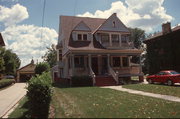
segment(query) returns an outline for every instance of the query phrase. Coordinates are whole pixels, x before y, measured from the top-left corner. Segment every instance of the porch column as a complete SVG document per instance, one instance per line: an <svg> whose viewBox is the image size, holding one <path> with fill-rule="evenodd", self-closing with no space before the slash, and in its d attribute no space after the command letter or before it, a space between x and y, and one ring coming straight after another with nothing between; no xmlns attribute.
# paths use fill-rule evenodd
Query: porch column
<svg viewBox="0 0 180 119"><path fill-rule="evenodd" d="M140 66L139 69L139 74L142 74L142 69L141 58L141 54L139 57ZM143 76L139 76L139 80L140 82L144 82L144 76L142 75Z"/></svg>
<svg viewBox="0 0 180 119"><path fill-rule="evenodd" d="M91 67L91 54L88 54L88 66Z"/></svg>
<svg viewBox="0 0 180 119"><path fill-rule="evenodd" d="M111 47L112 45L111 33L109 33L109 41Z"/></svg>
<svg viewBox="0 0 180 119"><path fill-rule="evenodd" d="M121 34L119 34L119 45L121 48Z"/></svg>
<svg viewBox="0 0 180 119"><path fill-rule="evenodd" d="M109 71L110 63L110 54L107 54L107 59L108 69Z"/></svg>
<svg viewBox="0 0 180 119"><path fill-rule="evenodd" d="M101 74L102 67L101 66L102 61L101 60L101 55L98 55L98 74Z"/></svg>
<svg viewBox="0 0 180 119"><path fill-rule="evenodd" d="M130 56L128 56L128 63L130 67L131 65Z"/></svg>
<svg viewBox="0 0 180 119"><path fill-rule="evenodd" d="M72 53L71 57L72 67L72 76L74 73L74 55Z"/></svg>

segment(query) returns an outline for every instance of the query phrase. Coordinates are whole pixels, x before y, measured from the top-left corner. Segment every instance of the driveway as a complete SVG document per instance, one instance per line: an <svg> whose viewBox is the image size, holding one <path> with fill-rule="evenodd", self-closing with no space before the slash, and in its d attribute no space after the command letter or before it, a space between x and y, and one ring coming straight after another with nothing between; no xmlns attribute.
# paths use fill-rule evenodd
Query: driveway
<svg viewBox="0 0 180 119"><path fill-rule="evenodd" d="M5 89L0 91L0 118L1 118L16 104L22 97L26 95L26 91L28 91L24 88L26 87L26 83L15 83L15 84Z"/></svg>

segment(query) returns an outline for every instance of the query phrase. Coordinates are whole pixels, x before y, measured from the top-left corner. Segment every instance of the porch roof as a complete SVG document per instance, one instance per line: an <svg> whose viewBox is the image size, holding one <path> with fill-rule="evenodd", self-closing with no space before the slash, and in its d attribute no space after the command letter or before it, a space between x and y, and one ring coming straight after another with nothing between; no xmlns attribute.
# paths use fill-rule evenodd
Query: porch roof
<svg viewBox="0 0 180 119"><path fill-rule="evenodd" d="M130 55L131 54L136 55L140 55L143 51L144 50L134 49L104 49L92 48L84 47L84 49L80 48L81 49L75 48L71 48L67 54L70 53L71 53L75 54L73 53L77 54L75 53L79 54L77 53L82 54L129 54Z"/></svg>

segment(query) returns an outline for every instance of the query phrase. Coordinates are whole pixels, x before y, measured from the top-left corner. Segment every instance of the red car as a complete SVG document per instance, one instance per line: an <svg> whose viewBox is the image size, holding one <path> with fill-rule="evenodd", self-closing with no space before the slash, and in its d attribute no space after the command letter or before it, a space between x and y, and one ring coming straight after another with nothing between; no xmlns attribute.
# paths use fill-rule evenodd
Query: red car
<svg viewBox="0 0 180 119"><path fill-rule="evenodd" d="M161 71L158 73L154 75L151 75L147 76L146 80L151 84L155 82L164 83L164 84L167 83L167 85L170 85L168 86L173 85L175 84L173 83L180 83L180 73L177 72L172 70L169 70L165 71Z"/></svg>

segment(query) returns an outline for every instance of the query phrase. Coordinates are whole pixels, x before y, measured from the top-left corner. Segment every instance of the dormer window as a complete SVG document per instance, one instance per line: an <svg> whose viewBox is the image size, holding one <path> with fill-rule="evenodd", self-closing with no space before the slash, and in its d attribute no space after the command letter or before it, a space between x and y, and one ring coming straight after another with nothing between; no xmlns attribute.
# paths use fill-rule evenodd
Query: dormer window
<svg viewBox="0 0 180 119"><path fill-rule="evenodd" d="M80 34L78 34L78 40L81 41L82 39L82 35Z"/></svg>
<svg viewBox="0 0 180 119"><path fill-rule="evenodd" d="M113 21L113 27L115 27L115 21Z"/></svg>
<svg viewBox="0 0 180 119"><path fill-rule="evenodd" d="M81 34L77 34L77 37L78 41L87 41L88 39L87 34L83 33L79 33Z"/></svg>

